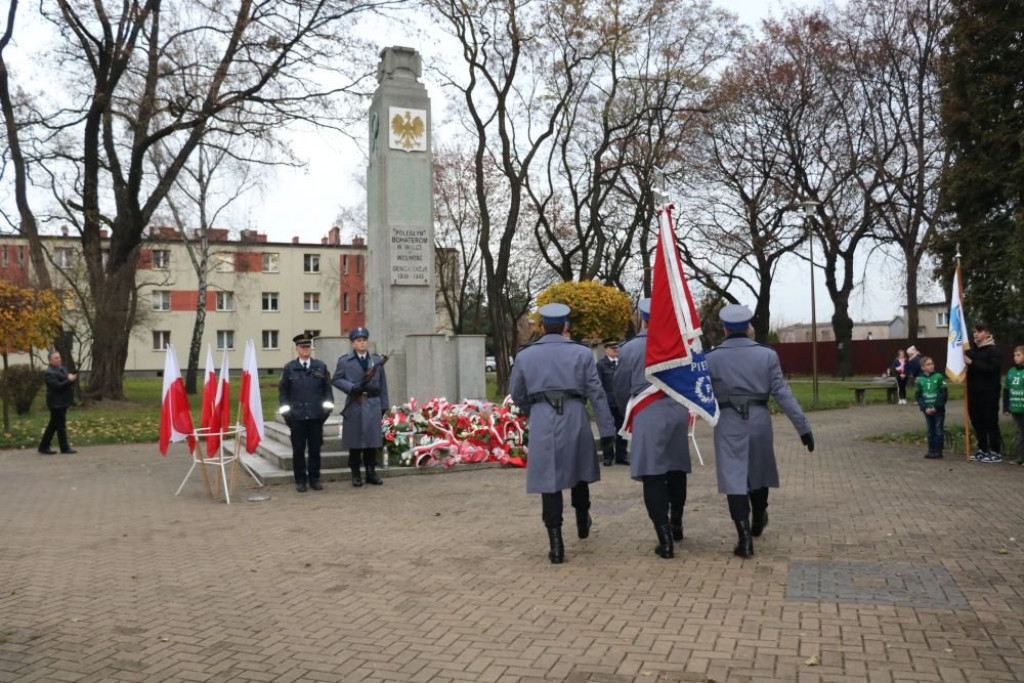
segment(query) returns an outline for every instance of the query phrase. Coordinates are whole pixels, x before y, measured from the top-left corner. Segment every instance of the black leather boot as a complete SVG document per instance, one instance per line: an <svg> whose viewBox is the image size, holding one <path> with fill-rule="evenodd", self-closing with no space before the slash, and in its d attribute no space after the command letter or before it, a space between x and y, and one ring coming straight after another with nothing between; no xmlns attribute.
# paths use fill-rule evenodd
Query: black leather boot
<svg viewBox="0 0 1024 683"><path fill-rule="evenodd" d="M683 523L682 521L683 517L682 511L677 512L672 510L671 517L671 532L673 541L680 542L684 540Z"/></svg>
<svg viewBox="0 0 1024 683"><path fill-rule="evenodd" d="M592 519L589 514L589 511L584 509L576 509L576 521L578 536L579 539L584 539L588 538L592 523Z"/></svg>
<svg viewBox="0 0 1024 683"><path fill-rule="evenodd" d="M355 487L359 487L363 486L363 481L360 474L360 468L357 466L350 467L352 474L352 485Z"/></svg>
<svg viewBox="0 0 1024 683"><path fill-rule="evenodd" d="M564 545L561 532L561 527L547 527L550 545L549 558L550 562L554 564L561 564L564 560Z"/></svg>
<svg viewBox="0 0 1024 683"><path fill-rule="evenodd" d="M673 539L671 525L666 524L655 527L658 539L659 545L655 547L654 552L661 557L665 559L669 559L674 557Z"/></svg>
<svg viewBox="0 0 1024 683"><path fill-rule="evenodd" d="M375 468L375 464L368 463L365 465L366 469L366 483L373 485L382 485L383 483L382 479L376 474Z"/></svg>
<svg viewBox="0 0 1024 683"><path fill-rule="evenodd" d="M746 520L735 521L735 525L738 533L738 542L734 550L735 555L746 558L753 556L754 552L752 541L750 522Z"/></svg>
<svg viewBox="0 0 1024 683"><path fill-rule="evenodd" d="M759 510L754 509L752 516L751 533L753 537L760 537L768 523L768 514L767 509Z"/></svg>

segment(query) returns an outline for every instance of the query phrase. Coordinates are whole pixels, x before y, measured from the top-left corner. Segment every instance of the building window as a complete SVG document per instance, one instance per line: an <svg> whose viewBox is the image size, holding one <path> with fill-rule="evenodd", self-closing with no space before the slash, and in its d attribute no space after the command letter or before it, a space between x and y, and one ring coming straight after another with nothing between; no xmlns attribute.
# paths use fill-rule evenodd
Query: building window
<svg viewBox="0 0 1024 683"><path fill-rule="evenodd" d="M279 349L279 330L262 330L262 348L268 350Z"/></svg>
<svg viewBox="0 0 1024 683"><path fill-rule="evenodd" d="M171 294L169 290L156 290L152 292L152 310L157 311L171 311Z"/></svg>
<svg viewBox="0 0 1024 683"><path fill-rule="evenodd" d="M304 254L303 261L304 272L309 273L320 273L320 256L317 254Z"/></svg>
<svg viewBox="0 0 1024 683"><path fill-rule="evenodd" d="M166 350L170 342L170 338L171 332L167 330L152 330L153 350Z"/></svg>
<svg viewBox="0 0 1024 683"><path fill-rule="evenodd" d="M304 295L304 311L309 312L320 312L320 294L317 292L306 292Z"/></svg>
<svg viewBox="0 0 1024 683"><path fill-rule="evenodd" d="M262 253L262 271L266 273L275 273L279 272L279 253L271 253Z"/></svg>
<svg viewBox="0 0 1024 683"><path fill-rule="evenodd" d="M279 294L276 292L262 292L262 311L267 312L275 312L279 311Z"/></svg>
<svg viewBox="0 0 1024 683"><path fill-rule="evenodd" d="M349 293L343 293L343 312L348 313L349 311Z"/></svg>
<svg viewBox="0 0 1024 683"><path fill-rule="evenodd" d="M216 346L217 350L230 350L234 349L234 330L217 330L216 335Z"/></svg>
<svg viewBox="0 0 1024 683"><path fill-rule="evenodd" d="M213 262L215 271L222 273L234 272L235 268L234 255L230 253L219 252L212 255Z"/></svg>
<svg viewBox="0 0 1024 683"><path fill-rule="evenodd" d="M362 274L362 268L363 258L361 255L356 255L356 274Z"/></svg>
<svg viewBox="0 0 1024 683"><path fill-rule="evenodd" d="M218 291L216 294L216 311L231 311L235 310L233 292L229 291Z"/></svg>
<svg viewBox="0 0 1024 683"><path fill-rule="evenodd" d="M8 246L4 244L0 250L0 267L7 268L9 264L8 257Z"/></svg>
<svg viewBox="0 0 1024 683"><path fill-rule="evenodd" d="M322 331L318 329L308 329L303 331L308 334L309 336L314 338L314 339L319 337Z"/></svg>
<svg viewBox="0 0 1024 683"><path fill-rule="evenodd" d="M357 293L356 302L356 311L360 313L363 309L363 293Z"/></svg>
<svg viewBox="0 0 1024 683"><path fill-rule="evenodd" d="M73 260L73 251L69 248L57 248L54 253L54 263L59 268L66 269L71 268Z"/></svg>
<svg viewBox="0 0 1024 683"><path fill-rule="evenodd" d="M18 246L18 255L17 257L18 265L24 265L25 261L25 248L22 244L22 246Z"/></svg>
<svg viewBox="0 0 1024 683"><path fill-rule="evenodd" d="M349 272L349 259L348 255L343 255L342 258L343 274L348 276Z"/></svg>
<svg viewBox="0 0 1024 683"><path fill-rule="evenodd" d="M153 250L152 255L153 269L168 270L170 263L170 250L159 249L161 250Z"/></svg>
<svg viewBox="0 0 1024 683"><path fill-rule="evenodd" d="M940 328L949 327L949 315L947 311L936 312L936 326Z"/></svg>

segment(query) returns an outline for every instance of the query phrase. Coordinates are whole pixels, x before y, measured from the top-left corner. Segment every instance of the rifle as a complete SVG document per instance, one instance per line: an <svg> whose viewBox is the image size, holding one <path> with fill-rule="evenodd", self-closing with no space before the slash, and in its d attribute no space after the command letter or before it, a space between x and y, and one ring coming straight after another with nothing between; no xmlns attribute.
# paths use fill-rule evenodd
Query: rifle
<svg viewBox="0 0 1024 683"><path fill-rule="evenodd" d="M383 366L389 359L389 355L386 354L381 357L381 361L370 368L356 387L356 389L362 390L354 397L354 402L360 404L364 401L365 391L376 373L378 368Z"/></svg>

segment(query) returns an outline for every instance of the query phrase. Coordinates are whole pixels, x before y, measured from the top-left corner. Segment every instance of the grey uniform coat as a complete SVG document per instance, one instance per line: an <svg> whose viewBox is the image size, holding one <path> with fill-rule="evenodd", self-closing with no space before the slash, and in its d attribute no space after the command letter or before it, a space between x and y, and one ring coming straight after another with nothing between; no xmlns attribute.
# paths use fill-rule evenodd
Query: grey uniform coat
<svg viewBox="0 0 1024 683"><path fill-rule="evenodd" d="M663 475L671 471L692 472L692 466L688 443L688 426L689 412L687 408L667 395L650 404L634 417L630 449L631 478L638 480L645 476ZM619 366L612 380L613 390L617 403L624 412L630 398L644 391L650 384L645 377L645 360L647 333L646 329L620 347Z"/></svg>
<svg viewBox="0 0 1024 683"><path fill-rule="evenodd" d="M773 447L773 433L770 411L767 405L750 405L748 419L744 420L736 410L726 407L723 399L731 395L767 395L773 397L801 435L811 431L810 424L785 381L776 352L742 335L731 336L706 355L714 390L722 406L719 420L714 430L718 492L729 495L744 495L754 489L779 486L778 469Z"/></svg>
<svg viewBox="0 0 1024 683"><path fill-rule="evenodd" d="M367 392L360 401L352 397L351 392L355 387L360 385L370 368L381 363L382 359L379 355L370 353L366 372L364 371L355 350L338 358L332 384L347 395L342 414L343 423L342 436L342 447L347 449L380 448L383 444L381 422L384 414L390 406L388 396L386 375L383 366L379 367L373 377L366 386Z"/></svg>
<svg viewBox="0 0 1024 683"><path fill-rule="evenodd" d="M520 350L515 359L510 382L510 393L513 400L528 416L529 434L527 468L527 493L554 493L574 486L581 481L596 482L601 478L592 430L584 399L565 399L561 416L547 401L532 403L529 395L552 390L566 390L576 392L590 401L602 437L614 437L615 427L597 371L593 355L588 348L556 334L549 334Z"/></svg>
<svg viewBox="0 0 1024 683"><path fill-rule="evenodd" d="M308 370L303 368L299 359L293 359L284 366L279 384L279 406L290 405L289 417L293 420L322 420L331 411L323 409L324 402L333 402L333 396L330 386L330 376L326 363L310 357Z"/></svg>

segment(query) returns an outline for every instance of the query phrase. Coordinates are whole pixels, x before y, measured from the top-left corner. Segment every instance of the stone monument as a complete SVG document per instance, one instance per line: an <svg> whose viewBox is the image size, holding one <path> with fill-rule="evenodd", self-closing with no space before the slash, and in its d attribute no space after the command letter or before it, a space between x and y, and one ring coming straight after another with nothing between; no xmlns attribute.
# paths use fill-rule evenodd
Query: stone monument
<svg viewBox="0 0 1024 683"><path fill-rule="evenodd" d="M418 401L444 395L450 402L468 398L485 398L484 365L484 338L478 335L454 336L437 334L437 309L430 99L421 81L421 57L413 48L391 47L382 50L377 76L378 82L369 114L369 163L367 173L367 243L368 253L366 314L371 346L377 353L389 355L387 371L391 401L394 405L414 396Z"/></svg>

